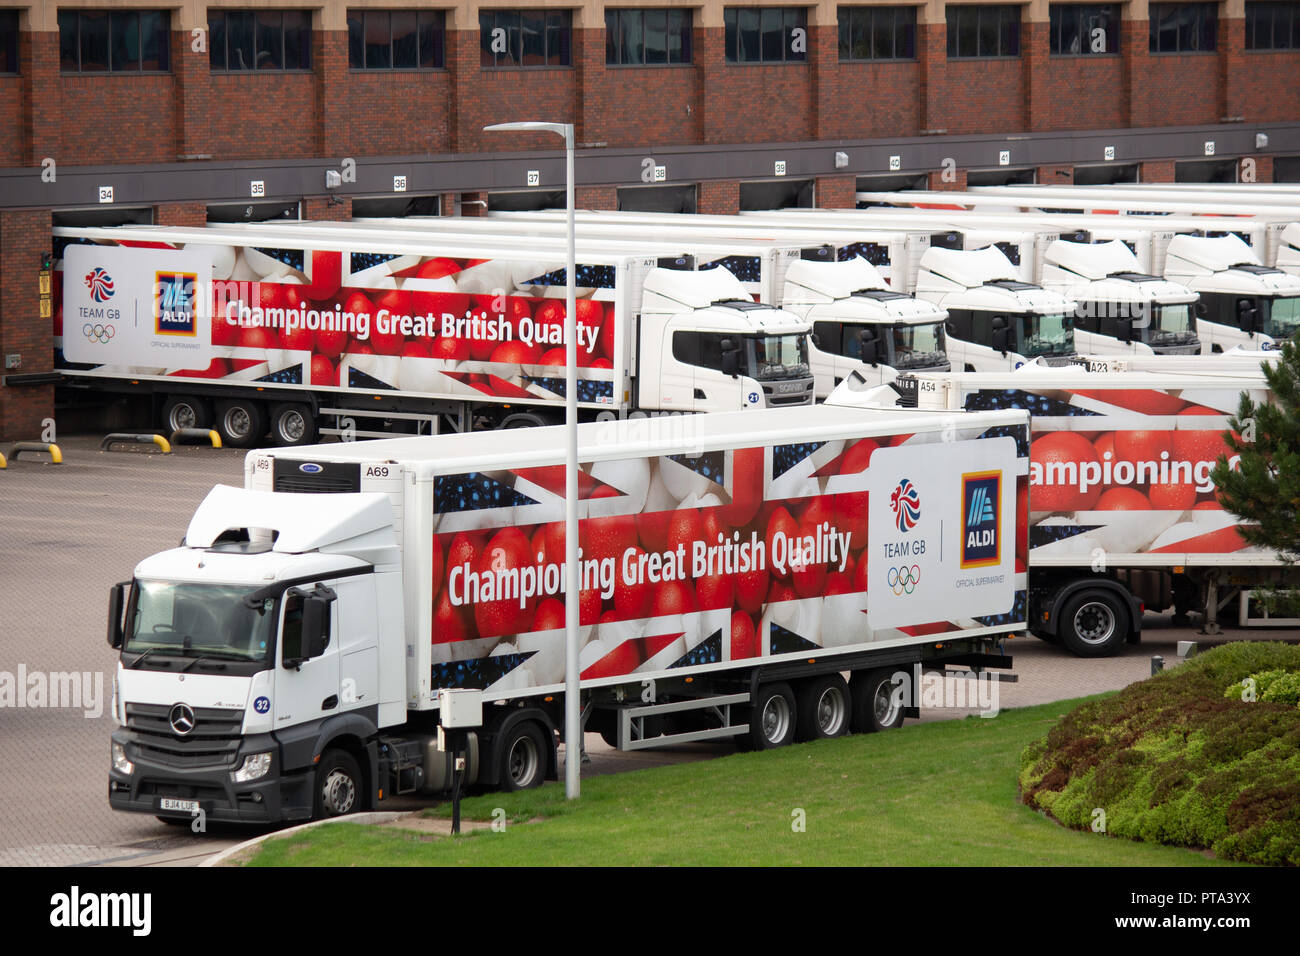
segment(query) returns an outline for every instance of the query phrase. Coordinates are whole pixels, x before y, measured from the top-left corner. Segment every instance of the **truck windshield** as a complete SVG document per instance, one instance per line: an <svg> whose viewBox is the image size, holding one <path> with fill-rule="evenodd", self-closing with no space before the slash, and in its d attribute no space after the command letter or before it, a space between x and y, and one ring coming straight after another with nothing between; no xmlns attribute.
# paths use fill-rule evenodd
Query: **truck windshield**
<svg viewBox="0 0 1300 956"><path fill-rule="evenodd" d="M1192 332L1191 304L1168 304L1156 306L1150 326L1146 331L1145 341L1156 342L1171 339L1187 338Z"/></svg>
<svg viewBox="0 0 1300 956"><path fill-rule="evenodd" d="M269 661L273 646L274 622L274 600L268 598L256 608L247 607L243 600L256 589L245 587L138 580L135 586L131 616L127 623L124 653L138 655L148 652L155 655L251 662Z"/></svg>
<svg viewBox="0 0 1300 956"><path fill-rule="evenodd" d="M1285 298L1265 299L1260 300L1263 307L1262 326L1264 333L1275 339L1284 339L1292 337L1300 325L1300 297L1286 297Z"/></svg>
<svg viewBox="0 0 1300 956"><path fill-rule="evenodd" d="M807 334L794 334L754 336L746 338L749 370L748 374L755 379L764 380L807 377L811 374L809 364Z"/></svg>
<svg viewBox="0 0 1300 956"><path fill-rule="evenodd" d="M1074 335L1072 317L1062 313L1039 314L1027 313L1020 316L1021 340L1019 344L1018 352L1028 358L1041 356L1064 355L1074 353Z"/></svg>
<svg viewBox="0 0 1300 956"><path fill-rule="evenodd" d="M947 362L942 323L928 323L919 325L895 325L893 330L894 342L894 355L892 364L894 368L920 368L942 365Z"/></svg>

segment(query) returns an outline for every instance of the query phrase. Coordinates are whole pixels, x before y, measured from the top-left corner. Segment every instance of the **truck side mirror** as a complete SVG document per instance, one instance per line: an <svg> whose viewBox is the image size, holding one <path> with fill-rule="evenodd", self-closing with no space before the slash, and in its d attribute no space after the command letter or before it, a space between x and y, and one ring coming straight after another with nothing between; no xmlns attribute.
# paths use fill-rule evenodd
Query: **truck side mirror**
<svg viewBox="0 0 1300 956"><path fill-rule="evenodd" d="M1239 326L1242 331L1251 332L1258 331L1258 310L1250 299L1243 298L1238 300L1237 307Z"/></svg>
<svg viewBox="0 0 1300 956"><path fill-rule="evenodd" d="M1132 341L1132 330L1133 322L1131 316L1121 316L1116 319L1116 338L1127 344Z"/></svg>
<svg viewBox="0 0 1300 956"><path fill-rule="evenodd" d="M723 374L733 377L739 377L739 349L733 339L726 338L721 341L722 369Z"/></svg>
<svg viewBox="0 0 1300 956"><path fill-rule="evenodd" d="M307 660L322 655L328 646L330 635L330 604L333 598L332 593L330 598L314 595L309 596L304 599L302 628L302 653Z"/></svg>
<svg viewBox="0 0 1300 956"><path fill-rule="evenodd" d="M860 357L863 362L874 366L878 364L878 343L873 329L863 329L860 335Z"/></svg>
<svg viewBox="0 0 1300 956"><path fill-rule="evenodd" d="M125 604L125 594L130 582L121 582L112 586L110 590L107 631L107 642L110 647L116 649L121 647L124 642L123 612Z"/></svg>
<svg viewBox="0 0 1300 956"><path fill-rule="evenodd" d="M1009 341L1009 330L1005 316L995 316L992 320L992 330L991 345L994 350L1001 352L1004 356L1007 352Z"/></svg>

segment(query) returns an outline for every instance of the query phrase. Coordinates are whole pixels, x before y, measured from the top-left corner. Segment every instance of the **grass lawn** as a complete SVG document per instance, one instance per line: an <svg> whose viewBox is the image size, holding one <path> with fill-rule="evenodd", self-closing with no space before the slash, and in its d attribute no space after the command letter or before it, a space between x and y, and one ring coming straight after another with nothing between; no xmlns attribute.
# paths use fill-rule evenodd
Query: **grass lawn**
<svg viewBox="0 0 1300 956"><path fill-rule="evenodd" d="M974 718L908 726L897 731L794 746L771 752L728 755L715 760L585 779L577 807L565 802L563 782L520 794L490 794L463 801L463 818L488 820L499 806L511 821L503 832L482 831L453 838L439 838L395 829L343 824L314 828L294 836L267 841L248 865L737 865L1152 865L1209 865L1218 862L1200 853L1068 830L1017 801L1016 783L1021 751L1082 701L1067 701L1001 713L996 719ZM804 811L805 832L795 832L796 809ZM427 812L449 817L449 804Z"/></svg>

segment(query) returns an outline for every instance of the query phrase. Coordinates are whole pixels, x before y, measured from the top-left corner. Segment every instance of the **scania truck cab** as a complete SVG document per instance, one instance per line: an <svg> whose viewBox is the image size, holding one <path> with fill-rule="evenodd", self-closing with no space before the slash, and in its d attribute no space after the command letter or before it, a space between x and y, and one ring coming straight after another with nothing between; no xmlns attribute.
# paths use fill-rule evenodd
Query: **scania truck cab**
<svg viewBox="0 0 1300 956"><path fill-rule="evenodd" d="M1084 354L1199 354L1202 348L1195 331L1194 309L1199 296L1183 285L1141 272L1136 256L1123 241L1080 243L1058 240L1046 249L1041 284L1079 302L1074 327L1076 348Z"/></svg>
<svg viewBox="0 0 1300 956"><path fill-rule="evenodd" d="M1219 353L1235 348L1254 350L1276 349L1300 327L1300 277L1263 265L1248 246L1234 234L1210 238L1179 235L1170 240L1164 277L1184 284L1201 295L1197 306L1196 325L1203 353Z"/></svg>
<svg viewBox="0 0 1300 956"><path fill-rule="evenodd" d="M1071 364L1075 356L1074 321L1077 304L1056 292L1017 279L1015 267L994 246L974 251L932 248L923 256L915 295L947 310L945 347L954 371L986 371L1013 370L1036 358L1053 365Z"/></svg>

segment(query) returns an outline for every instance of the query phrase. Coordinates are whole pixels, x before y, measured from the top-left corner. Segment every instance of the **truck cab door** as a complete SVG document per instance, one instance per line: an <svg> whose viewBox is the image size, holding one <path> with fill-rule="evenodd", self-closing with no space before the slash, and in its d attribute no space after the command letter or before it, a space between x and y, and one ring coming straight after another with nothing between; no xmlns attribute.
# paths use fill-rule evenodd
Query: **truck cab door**
<svg viewBox="0 0 1300 956"><path fill-rule="evenodd" d="M662 360L660 368L660 381L655 385L651 383L659 400L657 407L684 411L694 409L697 403L694 396L695 380L695 369L700 360L700 333L693 331L673 328L670 323L665 329L662 345Z"/></svg>
<svg viewBox="0 0 1300 956"><path fill-rule="evenodd" d="M273 729L307 723L340 712L340 646L337 601L330 601L327 617L329 628L325 647L321 653L311 656L303 626L306 597L313 592L307 589L289 588L282 601L273 710Z"/></svg>

